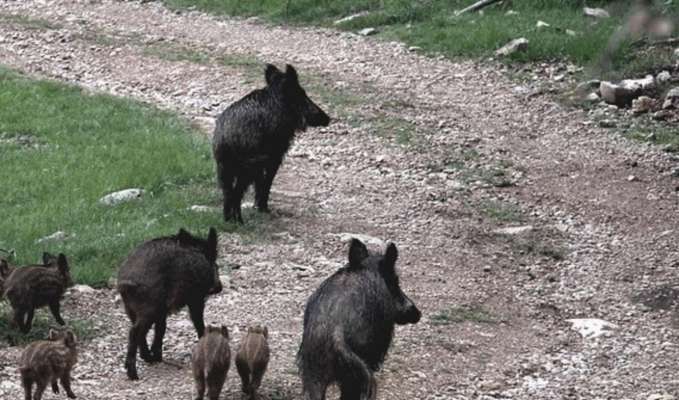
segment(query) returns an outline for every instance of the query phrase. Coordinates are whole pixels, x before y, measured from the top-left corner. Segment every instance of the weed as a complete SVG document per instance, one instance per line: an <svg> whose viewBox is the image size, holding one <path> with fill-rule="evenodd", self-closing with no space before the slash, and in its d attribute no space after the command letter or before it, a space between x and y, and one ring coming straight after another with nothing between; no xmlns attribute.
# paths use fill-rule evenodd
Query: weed
<svg viewBox="0 0 679 400"><path fill-rule="evenodd" d="M431 323L435 325L447 325L455 323L469 322L480 323L493 323L497 322L497 318L480 306L462 306L458 307L451 307L443 310L431 316Z"/></svg>
<svg viewBox="0 0 679 400"><path fill-rule="evenodd" d="M18 329L11 327L12 315L12 307L6 302L0 302L0 343L4 343L12 346L17 345L24 345L33 341L40 340L46 340L50 329L61 329L62 327L56 324L52 316L47 309L36 310L31 331L27 334L21 333ZM95 332L91 321L77 319L73 320L65 318L67 325L75 334L80 342L86 341L93 337Z"/></svg>

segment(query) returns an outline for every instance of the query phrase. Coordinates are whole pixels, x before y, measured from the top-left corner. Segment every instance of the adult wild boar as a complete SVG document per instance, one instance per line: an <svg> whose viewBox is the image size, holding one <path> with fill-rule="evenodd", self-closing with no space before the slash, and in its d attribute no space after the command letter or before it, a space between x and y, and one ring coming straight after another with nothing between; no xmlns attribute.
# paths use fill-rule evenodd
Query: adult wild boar
<svg viewBox="0 0 679 400"><path fill-rule="evenodd" d="M308 300L304 316L303 340L298 353L298 363L302 380L305 400L324 400L327 387L333 383L339 383L342 400L374 399L376 395L376 382L373 375L383 363L393 336L395 324L413 324L419 321L421 314L415 305L401 290L395 268L397 249L393 243L389 244L384 255L370 255L363 242L353 239L350 246L349 264L324 281Z"/></svg>
<svg viewBox="0 0 679 400"><path fill-rule="evenodd" d="M255 187L255 206L261 211L268 211L268 202L272 182L294 138L296 131L304 131L307 127L326 126L331 122L329 116L312 101L300 85L296 70L287 64L285 74L273 65L267 65L265 73L266 87L252 92L231 105L218 117L213 138L213 152L217 167L218 182L223 192L224 219L243 222L241 214L241 201L246 190L254 181Z"/></svg>
<svg viewBox="0 0 679 400"><path fill-rule="evenodd" d="M132 324L130 331L125 365L129 379L137 380L136 355L138 349L142 359L148 362L162 361L162 342L166 327L166 318L169 313L178 311L186 305L199 338L203 336L205 328L203 317L204 306L208 295L219 293L222 289L216 264L217 252L217 231L211 227L207 240L195 237L182 228L176 235L146 241L135 249L121 265L118 275L118 287L128 316ZM150 351L146 340L146 334L154 325L154 338Z"/></svg>

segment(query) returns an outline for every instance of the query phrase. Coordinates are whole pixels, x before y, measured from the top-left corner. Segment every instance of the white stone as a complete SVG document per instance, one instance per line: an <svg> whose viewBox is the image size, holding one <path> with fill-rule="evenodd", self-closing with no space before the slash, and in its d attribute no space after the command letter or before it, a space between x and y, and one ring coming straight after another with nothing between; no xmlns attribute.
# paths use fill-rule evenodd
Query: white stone
<svg viewBox="0 0 679 400"><path fill-rule="evenodd" d="M52 234L49 235L44 237L37 240L36 243L42 243L50 241L61 241L65 240L68 236L65 232L61 231L57 231Z"/></svg>
<svg viewBox="0 0 679 400"><path fill-rule="evenodd" d="M674 400L676 399L675 396L668 394L664 393L666 394L652 394L646 399L649 400Z"/></svg>
<svg viewBox="0 0 679 400"><path fill-rule="evenodd" d="M618 326L604 320L595 318L584 318L582 319L570 319L566 320L572 324L572 329L578 331L584 339L596 338L602 335L606 332L618 328Z"/></svg>
<svg viewBox="0 0 679 400"><path fill-rule="evenodd" d="M219 208L202 205L193 205L188 208L188 210L196 212L211 212L219 210L217 209Z"/></svg>
<svg viewBox="0 0 679 400"><path fill-rule="evenodd" d="M363 234L359 234L343 232L343 233L336 234L342 242L349 242L354 238L359 240L367 245L374 245L384 247L386 242L381 239L371 236Z"/></svg>
<svg viewBox="0 0 679 400"><path fill-rule="evenodd" d="M359 35L366 36L372 35L377 33L377 31L375 28L369 27L367 28L365 28L359 31L358 32Z"/></svg>
<svg viewBox="0 0 679 400"><path fill-rule="evenodd" d="M573 37L577 36L577 32L573 30L569 29L566 29L566 34Z"/></svg>
<svg viewBox="0 0 679 400"><path fill-rule="evenodd" d="M98 200L102 204L111 206L130 201L134 199L139 198L144 194L144 190L137 188L131 188L111 193Z"/></svg>
<svg viewBox="0 0 679 400"><path fill-rule="evenodd" d="M669 71L661 71L656 77L656 82L660 84L663 84L669 82L671 79L671 75Z"/></svg>
<svg viewBox="0 0 679 400"><path fill-rule="evenodd" d="M645 78L633 80L624 80L616 84L606 81L602 81L599 88L602 97L608 104L623 105L631 104L632 100L640 96L645 92L646 92L656 88L655 79L652 75L647 75Z"/></svg>
<svg viewBox="0 0 679 400"><path fill-rule="evenodd" d="M543 21L539 20L536 24L536 28L539 30L542 29L551 27L549 26L551 25Z"/></svg>
<svg viewBox="0 0 679 400"><path fill-rule="evenodd" d="M647 96L640 96L640 97L632 101L632 110L634 114L639 114L646 113L652 110L655 104L655 100Z"/></svg>
<svg viewBox="0 0 679 400"><path fill-rule="evenodd" d="M506 227L497 229L496 228L493 232L497 234L515 235L532 231L534 226L528 225L525 226Z"/></svg>
<svg viewBox="0 0 679 400"><path fill-rule="evenodd" d="M351 15L348 16L337 20L332 23L335 25L339 25L355 20L355 19L363 17L369 14L369 12L365 11L367 12L362 12Z"/></svg>
<svg viewBox="0 0 679 400"><path fill-rule="evenodd" d="M594 8L584 7L583 10L584 14L587 16L595 18L610 18L610 14L605 10L600 8Z"/></svg>
<svg viewBox="0 0 679 400"><path fill-rule="evenodd" d="M80 293L94 293L95 289L87 285L79 284L74 286L69 289L71 292Z"/></svg>
<svg viewBox="0 0 679 400"><path fill-rule="evenodd" d="M529 42L528 39L522 37L522 38L515 39L511 41L501 48L496 51L496 56L507 56L517 52L521 52L527 50Z"/></svg>

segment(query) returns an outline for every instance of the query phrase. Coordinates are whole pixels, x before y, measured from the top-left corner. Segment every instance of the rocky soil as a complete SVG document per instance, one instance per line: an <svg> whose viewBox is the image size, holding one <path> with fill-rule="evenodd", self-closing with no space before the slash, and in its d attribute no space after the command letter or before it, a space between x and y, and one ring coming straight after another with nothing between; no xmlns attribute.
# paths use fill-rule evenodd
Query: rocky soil
<svg viewBox="0 0 679 400"><path fill-rule="evenodd" d="M0 62L34 76L75 83L93 91L134 97L184 114L209 134L213 118L230 103L262 84L262 62L295 64L314 98L336 119L329 127L300 134L277 178L272 195L273 218L265 220L266 230L258 236L221 235L221 260L226 290L208 301L206 321L228 324L237 343L249 323L268 324L273 356L261 390L264 399L301 398L294 360L300 338L304 303L311 291L346 260L346 234L365 234L376 250L383 239L399 245L402 285L425 314L419 325L398 328L392 349L379 379L379 399L650 399L659 394L679 395L679 327L676 306L679 289L677 158L660 150L627 140L589 120L585 112L573 110L544 95L526 94L496 66L423 57L398 44L324 29L275 27L252 20L221 19L195 12L177 13L158 4L107 0L0 0ZM80 361L74 371L74 391L83 399L191 399L190 349L196 338L185 311L170 318L166 340L166 363L148 366L140 362L141 382L128 382L122 369L128 324L114 291L72 291L62 308L65 319L89 319L95 327L96 337L81 344ZM22 348L0 347L0 398L18 398L22 393L15 366ZM223 398L240 398L237 373L231 371Z"/></svg>

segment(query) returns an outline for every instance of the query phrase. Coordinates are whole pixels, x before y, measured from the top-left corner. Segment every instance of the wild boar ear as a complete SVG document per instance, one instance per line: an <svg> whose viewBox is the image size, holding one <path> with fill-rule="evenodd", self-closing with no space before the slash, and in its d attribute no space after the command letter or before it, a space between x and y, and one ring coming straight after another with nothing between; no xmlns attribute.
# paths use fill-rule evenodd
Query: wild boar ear
<svg viewBox="0 0 679 400"><path fill-rule="evenodd" d="M398 252L395 243L389 243L384 256L380 263L380 269L383 273L387 275L391 275L395 274L395 267L396 261L398 257Z"/></svg>
<svg viewBox="0 0 679 400"><path fill-rule="evenodd" d="M176 236L180 243L187 243L191 241L193 237L190 233L183 228L180 228Z"/></svg>
<svg viewBox="0 0 679 400"><path fill-rule="evenodd" d="M58 336L58 332L53 329L50 329L48 333L47 339L51 341L55 340Z"/></svg>
<svg viewBox="0 0 679 400"><path fill-rule="evenodd" d="M275 66L271 64L267 64L266 67L265 74L265 78L267 85L272 85L282 74L282 72Z"/></svg>
<svg viewBox="0 0 679 400"><path fill-rule="evenodd" d="M69 269L68 263L66 257L63 253L58 254L57 264L60 272L63 274L68 273Z"/></svg>
<svg viewBox="0 0 679 400"><path fill-rule="evenodd" d="M357 267L361 265L361 262L369 256L368 251L364 243L354 237L351 241L349 252L349 264L353 267Z"/></svg>
<svg viewBox="0 0 679 400"><path fill-rule="evenodd" d="M289 82L294 83L298 83L298 76L297 72L294 67L288 64L286 66L286 77Z"/></svg>
<svg viewBox="0 0 679 400"><path fill-rule="evenodd" d="M4 259L0 259L0 275L1 277L5 277L8 275L9 271L9 266L8 262Z"/></svg>
<svg viewBox="0 0 679 400"><path fill-rule="evenodd" d="M211 227L209 231L207 242L207 257L211 262L215 262L217 258L217 245L218 243L217 232L215 228Z"/></svg>
<svg viewBox="0 0 679 400"><path fill-rule="evenodd" d="M69 330L65 332L64 342L67 347L74 347L76 343L76 338L74 334L74 333Z"/></svg>
<svg viewBox="0 0 679 400"><path fill-rule="evenodd" d="M49 265L55 258L53 255L48 252L43 252L42 259L44 265Z"/></svg>
<svg viewBox="0 0 679 400"><path fill-rule="evenodd" d="M226 326L222 325L221 328L221 333L223 337L229 338L229 334L228 329Z"/></svg>

